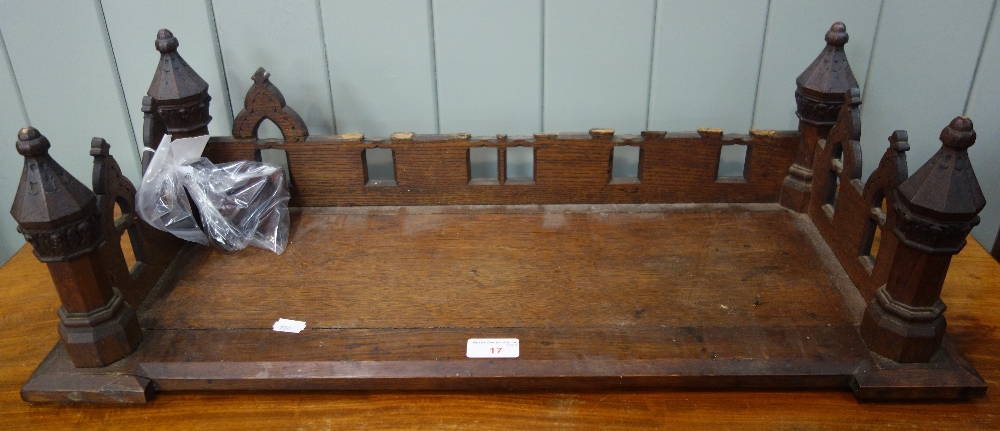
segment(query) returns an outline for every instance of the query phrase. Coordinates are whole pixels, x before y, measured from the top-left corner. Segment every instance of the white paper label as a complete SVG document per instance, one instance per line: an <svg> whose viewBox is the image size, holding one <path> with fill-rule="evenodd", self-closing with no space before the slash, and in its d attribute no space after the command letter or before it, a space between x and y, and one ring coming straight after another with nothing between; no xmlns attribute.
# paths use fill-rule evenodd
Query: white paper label
<svg viewBox="0 0 1000 431"><path fill-rule="evenodd" d="M519 355L519 340L515 338L493 338L475 339L468 339L467 346L467 358L517 358Z"/></svg>
<svg viewBox="0 0 1000 431"><path fill-rule="evenodd" d="M302 321L298 321L281 318L279 318L277 322L274 323L273 328L274 331L283 332L294 333L298 333L302 331L305 327L306 323Z"/></svg>

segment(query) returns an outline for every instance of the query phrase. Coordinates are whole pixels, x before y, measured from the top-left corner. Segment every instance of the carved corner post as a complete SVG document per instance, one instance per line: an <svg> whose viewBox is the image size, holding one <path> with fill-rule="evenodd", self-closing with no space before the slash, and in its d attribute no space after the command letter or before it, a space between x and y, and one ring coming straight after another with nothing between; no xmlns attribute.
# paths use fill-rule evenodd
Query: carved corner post
<svg viewBox="0 0 1000 431"><path fill-rule="evenodd" d="M848 41L845 24L838 22L833 24L825 36L827 45L813 62L796 80L795 96L799 121L799 130L802 136L800 147L795 161L789 170L789 174L784 180L780 200L781 205L798 212L806 212L810 198L813 172L812 168L815 150L818 141L826 138L836 121L839 112L844 103L844 94L852 88L858 88L858 84L847 60L843 47Z"/></svg>
<svg viewBox="0 0 1000 431"><path fill-rule="evenodd" d="M101 227L96 195L69 174L49 156L50 142L35 129L28 127L18 133L17 150L25 159L22 175L11 213L18 223L18 231L33 245L35 256L47 264L62 304L58 312L60 322L58 326L60 337L74 365L78 367L103 367L124 357L135 349L141 340L141 331L134 311L125 301L121 293L113 287L101 257L100 248L105 239Z"/></svg>
<svg viewBox="0 0 1000 431"><path fill-rule="evenodd" d="M898 187L892 211L897 211L897 222L892 231L899 241L886 284L876 291L875 299L866 307L861 326L862 338L872 351L896 362L905 363L929 362L941 346L946 324L943 314L946 305L940 300L940 293L952 256L965 247L967 234L979 223L978 213L985 207L985 200L968 157L967 148L974 144L976 137L972 122L965 116L955 118L939 135L944 146L918 170Z"/></svg>
<svg viewBox="0 0 1000 431"><path fill-rule="evenodd" d="M161 53L159 64L142 105L144 116L143 138L145 147L155 150L164 134L169 134L174 139L205 135L209 134L207 127L212 118L209 114L210 97L208 93L208 85L184 60L177 52L179 42L169 30L162 29L158 32L155 47ZM145 150L142 158L143 172L147 167L153 152Z"/></svg>

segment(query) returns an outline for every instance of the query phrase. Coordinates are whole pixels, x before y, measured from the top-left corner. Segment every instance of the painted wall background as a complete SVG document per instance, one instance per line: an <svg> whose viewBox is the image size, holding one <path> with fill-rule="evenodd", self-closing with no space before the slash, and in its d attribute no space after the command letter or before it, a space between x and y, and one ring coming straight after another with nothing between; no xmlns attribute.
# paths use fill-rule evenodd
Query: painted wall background
<svg viewBox="0 0 1000 431"><path fill-rule="evenodd" d="M361 132L369 136L386 136L397 131L424 133L522 134L587 130L594 127L612 127L622 134L649 129L678 131L709 127L744 133L750 128L795 129L794 79L821 51L825 32L834 21L844 21L850 34L847 55L863 91L863 146L865 177L875 168L893 130L907 129L912 143L908 161L912 172L939 148L938 134L955 115L968 115L974 120L979 139L969 154L989 202L972 236L990 248L1000 225L1000 20L994 0L362 0L0 0L0 209L0 263L5 261L24 244L8 214L23 163L13 147L19 127L37 126L52 142L51 154L77 178L89 182L92 159L86 154L92 136L106 137L125 173L137 182L142 119L140 105L159 59L153 45L158 28L170 28L180 40L180 52L210 85L214 134L228 135L256 67L265 66L289 103L301 114L313 134ZM261 135L279 136L273 125Z"/></svg>

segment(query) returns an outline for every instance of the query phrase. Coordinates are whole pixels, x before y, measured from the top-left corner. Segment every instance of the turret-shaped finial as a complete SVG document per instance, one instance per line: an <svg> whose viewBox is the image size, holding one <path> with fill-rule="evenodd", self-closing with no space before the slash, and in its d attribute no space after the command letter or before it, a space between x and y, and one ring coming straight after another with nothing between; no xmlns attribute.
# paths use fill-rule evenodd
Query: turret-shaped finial
<svg viewBox="0 0 1000 431"><path fill-rule="evenodd" d="M96 195L83 184L69 174L48 155L50 143L36 128L26 127L19 131L16 146L18 152L25 157L21 179L10 213L18 223L18 229L33 246L36 256L43 261L58 261L71 259L96 247L100 241L97 219Z"/></svg>
<svg viewBox="0 0 1000 431"><path fill-rule="evenodd" d="M803 122L823 126L832 126L843 103L843 94L853 88L857 88L858 84L843 49L849 38L844 23L838 22L833 24L825 36L827 44L815 60L796 80L796 90L797 114Z"/></svg>
<svg viewBox="0 0 1000 431"><path fill-rule="evenodd" d="M969 159L967 149L975 143L976 135L970 118L961 116L954 119L941 133L942 146L935 155L898 186L893 210L897 220L893 232L900 242L892 261L886 285L876 291L875 300L869 304L862 321L861 334L870 349L897 362L928 362L939 349L946 325L944 315L945 305L939 298L952 255L956 254L966 245L966 236L979 222L978 214L985 205L985 200Z"/></svg>
<svg viewBox="0 0 1000 431"><path fill-rule="evenodd" d="M158 32L155 47L161 53L159 64L147 94L152 100L151 106L155 106L156 111L166 128L166 132L176 138L208 134L207 127L212 118L209 114L209 103L211 99L208 93L208 85L184 60L177 51L179 42L169 30L163 29Z"/></svg>
<svg viewBox="0 0 1000 431"><path fill-rule="evenodd" d="M916 214L942 222L966 222L975 219L978 224L977 214L984 208L986 202L968 156L967 149L975 143L976 137L972 122L968 117L958 116L939 134L943 146L932 157L911 176L899 186L899 192L909 210ZM964 242L964 234L955 240Z"/></svg>
<svg viewBox="0 0 1000 431"><path fill-rule="evenodd" d="M62 304L58 312L61 344L76 367L102 367L118 360L132 352L141 340L142 334L133 309L125 302L121 292L115 289L105 266L101 248L105 242L96 195L53 160L48 153L50 142L32 126L19 130L16 148L25 158L22 174L11 212L18 225L18 230L33 247L35 255L47 265Z"/></svg>

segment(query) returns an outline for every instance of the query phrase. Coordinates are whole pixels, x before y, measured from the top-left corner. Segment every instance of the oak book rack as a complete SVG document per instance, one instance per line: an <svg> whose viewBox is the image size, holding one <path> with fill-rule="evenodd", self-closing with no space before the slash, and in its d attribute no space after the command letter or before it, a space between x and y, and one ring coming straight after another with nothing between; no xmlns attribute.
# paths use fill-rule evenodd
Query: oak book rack
<svg viewBox="0 0 1000 431"><path fill-rule="evenodd" d="M984 395L987 385L946 334L945 306L938 297L952 256L962 248L985 202L965 150L976 141L971 120L958 116L942 130L940 151L908 176L906 131L895 131L876 171L861 182L860 93L843 50L848 38L844 25L836 22L826 34L826 47L795 83L799 131L751 130L748 135L731 135L712 128L689 133L646 132L620 136L608 129L527 137L393 134L389 139L370 139L358 134L314 137L261 68L228 137L211 137L204 154L215 162L261 159L262 150L282 150L291 182L291 240L282 256L254 248L232 253L187 243L149 227L134 215L135 188L122 174L103 139L93 138L93 191L68 174L48 154L49 141L32 127L19 131L17 149L26 161L11 213L39 259L46 262L61 300L58 342L22 389L24 401L143 403L159 391L214 390L440 390L670 388L851 388L859 399L961 398ZM177 138L208 134L208 86L178 54L176 37L162 29L155 43L161 59L144 103L144 145L154 150L165 133ZM470 338L517 338L521 349L518 358L467 358L465 349ZM742 176L718 176L721 151L732 144L746 149ZM617 152L638 151L637 172L621 176L613 167ZM370 156L391 151L392 174L381 178L368 170ZM533 173L508 172L506 158L515 151L533 157ZM495 171L483 176L470 166L473 152L494 154ZM307 322L301 333L275 332L271 327L279 317ZM279 126L284 139L257 139L257 129L265 118Z"/></svg>

